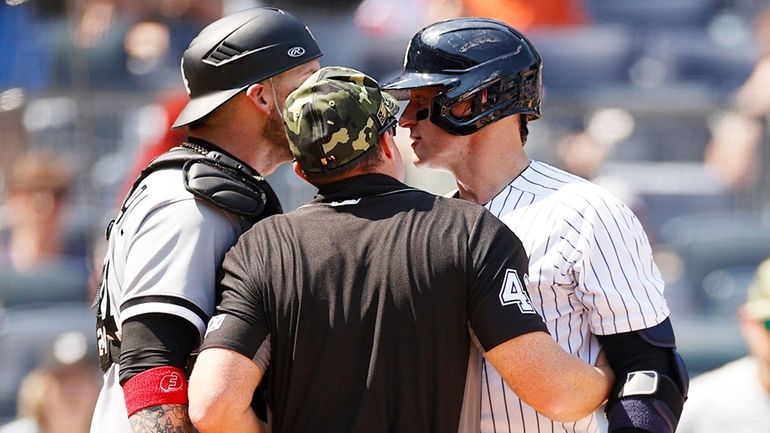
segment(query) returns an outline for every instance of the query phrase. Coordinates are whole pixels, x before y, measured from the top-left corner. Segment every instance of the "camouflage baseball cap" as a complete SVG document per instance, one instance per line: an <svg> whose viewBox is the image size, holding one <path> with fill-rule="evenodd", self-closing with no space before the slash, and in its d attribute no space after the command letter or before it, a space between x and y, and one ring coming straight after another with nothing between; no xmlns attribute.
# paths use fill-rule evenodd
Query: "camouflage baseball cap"
<svg viewBox="0 0 770 433"><path fill-rule="evenodd" d="M297 89L289 95L286 101L283 116L284 125L292 153L305 172L326 172L348 164L376 145L380 134L396 125L398 108L396 100L388 94L381 92L379 84L375 80L361 72L346 67L325 67L313 74Z"/></svg>
<svg viewBox="0 0 770 433"><path fill-rule="evenodd" d="M745 306L748 313L752 318L759 320L766 320L770 319L770 260L766 260L761 263L757 269L754 280L749 289L747 302Z"/></svg>

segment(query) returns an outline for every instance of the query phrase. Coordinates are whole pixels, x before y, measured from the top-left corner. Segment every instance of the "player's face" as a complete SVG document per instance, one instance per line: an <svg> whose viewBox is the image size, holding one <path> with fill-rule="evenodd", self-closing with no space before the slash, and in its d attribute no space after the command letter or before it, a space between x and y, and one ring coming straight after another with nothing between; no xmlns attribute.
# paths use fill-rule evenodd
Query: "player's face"
<svg viewBox="0 0 770 433"><path fill-rule="evenodd" d="M468 157L467 141L465 138L452 135L437 126L430 121L430 113L433 98L441 89L437 87L425 87L411 90L409 102L399 121L399 126L410 129L411 146L414 152L413 161L415 165L433 168L447 169L451 170L453 166L461 162Z"/></svg>

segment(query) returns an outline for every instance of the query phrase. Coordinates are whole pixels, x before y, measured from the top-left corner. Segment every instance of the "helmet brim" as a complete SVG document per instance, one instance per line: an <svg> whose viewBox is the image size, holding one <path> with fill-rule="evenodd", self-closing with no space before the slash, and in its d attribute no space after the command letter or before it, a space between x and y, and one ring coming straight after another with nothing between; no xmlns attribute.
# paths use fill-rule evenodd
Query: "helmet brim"
<svg viewBox="0 0 770 433"><path fill-rule="evenodd" d="M408 90L417 88L437 86L447 86L458 80L458 77L452 75L432 73L404 72L403 73L385 83L382 88L392 94L397 92L390 92L396 90Z"/></svg>
<svg viewBox="0 0 770 433"><path fill-rule="evenodd" d="M199 96L190 100L179 114L171 128L174 129L182 127L204 117L226 102L248 86L244 87L219 91Z"/></svg>

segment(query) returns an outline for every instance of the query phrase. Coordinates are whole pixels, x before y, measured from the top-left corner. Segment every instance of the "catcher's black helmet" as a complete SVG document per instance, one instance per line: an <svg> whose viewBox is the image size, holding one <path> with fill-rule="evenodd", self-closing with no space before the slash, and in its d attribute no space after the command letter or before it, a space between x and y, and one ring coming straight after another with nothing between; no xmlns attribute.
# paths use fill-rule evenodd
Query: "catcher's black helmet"
<svg viewBox="0 0 770 433"><path fill-rule="evenodd" d="M171 127L177 128L202 118L250 85L262 81L322 55L317 43L307 27L297 18L280 9L263 7L245 10L222 18L207 26L190 44L183 56L181 66L184 82L191 99Z"/></svg>
<svg viewBox="0 0 770 433"><path fill-rule="evenodd" d="M539 54L526 37L514 28L496 20L480 18L460 18L435 23L423 29L414 36L407 47L403 73L383 86L387 90L402 90L433 86L444 87L433 99L430 116L432 122L448 132L457 135L467 135L498 119L514 114L523 113L531 120L539 118L542 88L541 79L542 62ZM472 113L461 118L451 114L451 107L465 100L472 100Z"/></svg>

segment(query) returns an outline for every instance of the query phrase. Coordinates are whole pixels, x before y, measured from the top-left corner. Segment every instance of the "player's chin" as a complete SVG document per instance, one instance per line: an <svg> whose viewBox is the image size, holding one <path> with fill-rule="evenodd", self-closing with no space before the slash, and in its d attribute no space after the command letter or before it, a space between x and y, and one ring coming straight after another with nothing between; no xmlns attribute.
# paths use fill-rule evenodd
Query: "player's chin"
<svg viewBox="0 0 770 433"><path fill-rule="evenodd" d="M446 166L438 161L434 158L432 158L427 155L421 155L414 152L412 160L415 166L419 168L429 169L434 170L447 170Z"/></svg>
<svg viewBox="0 0 770 433"><path fill-rule="evenodd" d="M419 149L413 148L412 157L412 161L415 166L422 168L432 168L432 164L430 162L431 158Z"/></svg>
<svg viewBox="0 0 770 433"><path fill-rule="evenodd" d="M420 167L424 167L424 164L421 158L420 158L415 154L413 154L412 161L415 166Z"/></svg>

